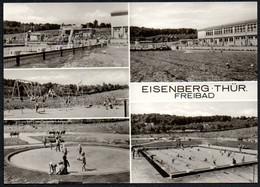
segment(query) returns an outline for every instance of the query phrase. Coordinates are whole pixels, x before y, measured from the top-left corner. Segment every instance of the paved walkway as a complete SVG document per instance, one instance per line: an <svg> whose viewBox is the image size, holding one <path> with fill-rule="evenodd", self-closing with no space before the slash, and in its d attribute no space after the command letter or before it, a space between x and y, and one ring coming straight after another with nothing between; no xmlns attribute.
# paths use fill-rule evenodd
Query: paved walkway
<svg viewBox="0 0 260 187"><path fill-rule="evenodd" d="M170 178L163 178L159 172L143 157L141 156L142 157L137 157L134 159L132 159L132 182L135 183L170 183L172 182Z"/></svg>
<svg viewBox="0 0 260 187"><path fill-rule="evenodd" d="M229 151L239 151L239 149L238 148L226 147L222 146L210 145L209 149L210 148L221 149L231 150ZM253 154L257 154L259 152L257 150L247 149L242 149L242 152L247 153ZM199 146L208 147L208 145L206 144L202 144Z"/></svg>
<svg viewBox="0 0 260 187"><path fill-rule="evenodd" d="M48 136L50 135L44 132L30 133L28 133L20 132L19 136L18 138L28 143L29 144L42 144L42 142L38 140L31 138L31 136ZM10 135L10 133L4 133L4 138L8 138L12 137ZM80 133L68 132L65 134L87 134L85 133ZM6 145L5 148L7 147Z"/></svg>
<svg viewBox="0 0 260 187"><path fill-rule="evenodd" d="M28 143L29 144L21 145L14 145L4 146L4 149L19 148L31 147L36 146L42 145L43 147L43 142L40 141L32 138L30 137L37 136L49 136L49 134L45 132L28 133L24 132L20 132L19 136L18 138ZM75 135L84 134L91 134L91 132L66 132L66 135L71 135L71 134ZM4 138L11 138L10 133L4 133ZM76 143L74 142L66 142L66 144L72 143ZM46 144L49 145L49 143Z"/></svg>
<svg viewBox="0 0 260 187"><path fill-rule="evenodd" d="M32 138L29 136L37 136L46 135L46 133L20 133L18 137L20 139L28 143L29 144L33 145L36 144L42 144L42 142L38 140ZM10 133L4 133L4 138L11 138ZM9 147L13 147L11 146L5 146L5 148ZM26 146L28 146L27 144Z"/></svg>
<svg viewBox="0 0 260 187"><path fill-rule="evenodd" d="M32 147L36 147L40 145L44 146L43 145L42 143L40 144L32 144L18 145L4 146L4 149L12 149L23 148Z"/></svg>

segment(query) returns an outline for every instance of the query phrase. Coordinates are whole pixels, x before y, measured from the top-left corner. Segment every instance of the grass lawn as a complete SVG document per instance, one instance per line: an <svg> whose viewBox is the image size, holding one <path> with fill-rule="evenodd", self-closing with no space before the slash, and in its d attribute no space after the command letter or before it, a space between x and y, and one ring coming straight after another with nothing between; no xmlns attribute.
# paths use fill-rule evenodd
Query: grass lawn
<svg viewBox="0 0 260 187"><path fill-rule="evenodd" d="M20 145L24 145L28 144L28 143L22 140L17 137L12 137L10 138L4 138L4 146Z"/></svg>
<svg viewBox="0 0 260 187"><path fill-rule="evenodd" d="M230 130L225 131L207 132L182 133L162 134L154 134L132 135L132 138L152 138L154 139L164 137L169 137L167 138L174 137L180 137L191 138L191 141L183 141L181 142L185 145L194 145L198 144L205 143L213 145L229 147L233 147L237 148L239 144L239 143L244 145L250 149L257 150L258 146L257 142L253 143L255 142L236 140L239 138L243 138L256 139L257 137L258 127L249 127L251 128L246 128ZM132 145L139 144L150 142L152 143L146 144L144 145L146 146L175 146L176 142L175 141L171 142L164 142L161 140L158 142L151 142L150 139L139 139L141 140L135 139L137 140L132 140ZM193 140L192 137L202 138L198 140ZM233 138L233 140L221 139L223 138Z"/></svg>
<svg viewBox="0 0 260 187"><path fill-rule="evenodd" d="M146 147L159 147L157 148L170 146L176 146L176 141L166 141L168 142L164 141L166 142L162 141L158 141L160 142L152 142L148 144L143 145ZM189 141L181 141L181 143L185 146L195 146L201 144L201 141L199 140L193 140ZM135 144L137 143L135 142L134 142Z"/></svg>
<svg viewBox="0 0 260 187"><path fill-rule="evenodd" d="M39 124L33 124L33 120L31 124L19 124L19 120L17 125L4 125L4 132L7 133L17 131L21 133L25 132L30 133L45 132L47 136L47 131L52 131L52 130L56 131L60 131L65 130L66 132L70 132L77 133L77 132L84 133L86 132L91 133L98 133L127 134L128 136L129 128L129 121L128 120L124 121L94 123L80 124L81 123L65 124L54 124L50 121L49 123L44 122Z"/></svg>
<svg viewBox="0 0 260 187"><path fill-rule="evenodd" d="M120 98L128 98L128 89L123 89L125 90L118 90L99 93L89 95L73 97L70 97L71 102L70 107L77 106L87 106L91 104L94 105L103 105L105 98L109 97ZM4 109L7 110L19 109L23 108L34 109L35 107L35 102L30 100L29 98L24 98L24 100L22 101L18 99L14 99L6 98L4 100ZM40 101L38 106L45 108L65 108L66 106L65 102L66 96L63 97L49 98L44 102ZM123 101L119 99L118 101L117 99L115 105L123 105Z"/></svg>
<svg viewBox="0 0 260 187"><path fill-rule="evenodd" d="M244 145L249 149L257 150L258 149L258 145L259 144L255 143L240 141L233 141L221 140L211 139L207 139L207 142L212 145L220 146L229 147L238 148L239 146L239 144L243 144Z"/></svg>
<svg viewBox="0 0 260 187"><path fill-rule="evenodd" d="M207 132L200 132L184 133L186 132L174 133L156 134L146 134L132 135L133 138L149 138L168 137L190 137L209 138L223 138L221 137L228 138L240 138L238 137L247 138L256 138L258 134L258 127L248 127L250 128L245 128L230 130L221 131Z"/></svg>
<svg viewBox="0 0 260 187"><path fill-rule="evenodd" d="M206 51L191 51L191 53L186 53L183 51L136 51L131 53L131 82L177 82L185 81L183 82L198 81L248 81L257 80L257 52L244 52L224 51L223 53ZM230 65L229 70L226 65L228 61ZM252 63L254 67L250 67Z"/></svg>
<svg viewBox="0 0 260 187"><path fill-rule="evenodd" d="M99 143L112 144L116 145L117 144L123 145L127 145L129 140L129 137L126 133L125 135L119 134L112 134L94 133L89 133L85 134L78 134L66 135L66 134L61 136L65 143L67 142L71 142L94 143ZM40 141L44 140L43 139L43 136L31 136L29 137Z"/></svg>

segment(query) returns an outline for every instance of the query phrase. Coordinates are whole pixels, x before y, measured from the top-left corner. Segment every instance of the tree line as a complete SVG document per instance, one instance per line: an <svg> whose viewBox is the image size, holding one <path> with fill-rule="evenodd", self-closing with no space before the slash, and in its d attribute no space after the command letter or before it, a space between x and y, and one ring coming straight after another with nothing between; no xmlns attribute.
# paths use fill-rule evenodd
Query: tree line
<svg viewBox="0 0 260 187"><path fill-rule="evenodd" d="M111 84L103 83L101 86L100 84L94 85L79 85L73 84L63 85L49 82L49 83L40 84L38 83L31 84L29 83L18 83L19 85L20 96L23 97L27 96L25 88L21 85L23 84L30 88L34 88L35 91L37 86L41 92L41 95L48 94L49 90L52 89L55 93L58 96L71 95L71 96L75 95L86 94L91 94L98 93L115 90L123 89L127 89L128 85L127 84L123 85L115 84ZM4 91L5 97L11 96L12 94L12 90L14 86L15 80L11 79L4 79Z"/></svg>
<svg viewBox="0 0 260 187"><path fill-rule="evenodd" d="M97 20L94 20L92 24L92 22L85 23L87 24L82 24L84 29L84 27L87 28L111 28L111 24L109 23L105 23L101 22L100 25Z"/></svg>
<svg viewBox="0 0 260 187"><path fill-rule="evenodd" d="M254 126L257 126L257 117L247 117L243 116L239 117L235 117L219 115L211 116L203 116L189 117L172 115L152 114L131 114L131 120L132 134L158 133L167 133L177 131L181 131L186 132L184 131L190 130L204 132L211 131L228 130L242 128L246 128Z"/></svg>
<svg viewBox="0 0 260 187"><path fill-rule="evenodd" d="M176 41L180 39L196 39L197 37L197 31L196 29L188 28L168 29L159 29L140 27L139 27L134 26L130 27L130 33L131 37L130 40L133 41L151 41L155 43L158 42L171 42Z"/></svg>
<svg viewBox="0 0 260 187"><path fill-rule="evenodd" d="M60 28L60 25L58 24L44 23L46 24L36 24L32 22L30 23L23 23L15 21L4 21L4 34L11 34L22 33L26 32L30 30L35 31L51 30L55 30Z"/></svg>
<svg viewBox="0 0 260 187"><path fill-rule="evenodd" d="M22 33L26 32L30 30L34 32L37 31L51 30L55 30L60 29L60 24L43 23L39 23L39 24L31 22L29 23L23 23L16 21L11 21L5 20L3 25L4 27L4 34L13 34ZM92 21L94 22L89 22L85 24L82 24L83 28L110 28L112 24L108 23L103 23L103 22L99 24L97 20ZM61 24L64 25L64 24L65 23Z"/></svg>

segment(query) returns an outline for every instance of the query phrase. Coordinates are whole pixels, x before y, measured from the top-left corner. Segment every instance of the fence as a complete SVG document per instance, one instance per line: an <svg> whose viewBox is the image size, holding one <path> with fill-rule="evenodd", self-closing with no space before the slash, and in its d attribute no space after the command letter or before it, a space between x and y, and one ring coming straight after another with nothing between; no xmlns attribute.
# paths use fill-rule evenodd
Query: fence
<svg viewBox="0 0 260 187"><path fill-rule="evenodd" d="M46 60L47 57L53 55L57 55L61 57L65 55L65 53L71 52L75 55L76 51L82 50L82 51L86 50L90 50L96 48L100 48L107 44L105 43L98 43L100 44L91 45L87 46L75 47L63 49L62 48L57 50L47 51L39 52L35 53L25 54L16 55L12 56L4 57L3 61L4 63L4 68L18 67L22 65L23 60L38 58L41 58L42 60Z"/></svg>

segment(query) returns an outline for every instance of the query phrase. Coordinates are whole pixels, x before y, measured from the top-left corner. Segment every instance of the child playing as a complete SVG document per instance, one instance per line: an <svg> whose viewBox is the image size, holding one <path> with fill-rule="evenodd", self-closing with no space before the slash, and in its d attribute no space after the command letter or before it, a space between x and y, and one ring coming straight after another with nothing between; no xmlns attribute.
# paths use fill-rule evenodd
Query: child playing
<svg viewBox="0 0 260 187"><path fill-rule="evenodd" d="M67 159L67 153L64 153L63 158L64 169L63 174L68 174L68 169L66 168L70 167L69 161Z"/></svg>
<svg viewBox="0 0 260 187"><path fill-rule="evenodd" d="M61 175L64 174L65 165L64 164L62 160L57 164L59 164L57 173L55 173Z"/></svg>
<svg viewBox="0 0 260 187"><path fill-rule="evenodd" d="M57 136L56 139L56 153L58 149L59 153L61 151L60 148L60 144L61 142L59 138Z"/></svg>
<svg viewBox="0 0 260 187"><path fill-rule="evenodd" d="M43 138L43 142L45 149L46 147L47 140L45 136Z"/></svg>
<svg viewBox="0 0 260 187"><path fill-rule="evenodd" d="M51 162L49 162L49 174L56 174L56 170L57 164L55 164Z"/></svg>
<svg viewBox="0 0 260 187"><path fill-rule="evenodd" d="M39 104L37 100L35 102L35 108L37 114L39 109Z"/></svg>
<svg viewBox="0 0 260 187"><path fill-rule="evenodd" d="M82 152L82 148L80 143L78 146L78 152L80 156Z"/></svg>
<svg viewBox="0 0 260 187"><path fill-rule="evenodd" d="M85 171L86 171L86 161L85 152L82 152L82 157L77 159L81 161L82 161L82 172Z"/></svg>
<svg viewBox="0 0 260 187"><path fill-rule="evenodd" d="M68 153L67 148L64 142L62 152L67 155L67 151Z"/></svg>

